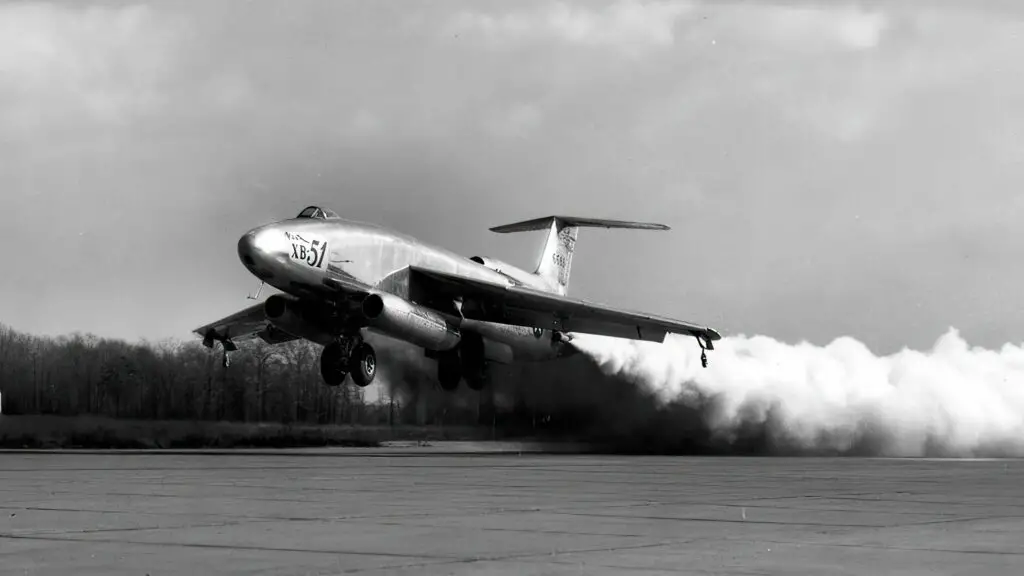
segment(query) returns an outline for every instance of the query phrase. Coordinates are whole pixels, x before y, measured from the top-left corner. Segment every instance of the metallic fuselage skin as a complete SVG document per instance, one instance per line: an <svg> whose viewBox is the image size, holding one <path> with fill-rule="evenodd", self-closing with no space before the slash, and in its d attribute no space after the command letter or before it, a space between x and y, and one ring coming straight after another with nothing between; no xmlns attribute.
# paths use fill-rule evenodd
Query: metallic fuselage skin
<svg viewBox="0 0 1024 576"><path fill-rule="evenodd" d="M323 280L329 273L346 275L382 292L395 293L387 279L410 266L420 266L504 285L520 283L535 289L552 292L556 289L540 277L521 270L513 270L510 275L503 274L446 249L424 243L410 236L376 225L337 218L329 219L296 218L258 227L244 234L238 243L238 256L251 273L282 292L301 298L317 298L324 290ZM508 361L537 361L554 359L575 353L575 348L553 339L550 331L497 323L459 319L459 329L464 332L476 332L486 340L493 359Z"/></svg>

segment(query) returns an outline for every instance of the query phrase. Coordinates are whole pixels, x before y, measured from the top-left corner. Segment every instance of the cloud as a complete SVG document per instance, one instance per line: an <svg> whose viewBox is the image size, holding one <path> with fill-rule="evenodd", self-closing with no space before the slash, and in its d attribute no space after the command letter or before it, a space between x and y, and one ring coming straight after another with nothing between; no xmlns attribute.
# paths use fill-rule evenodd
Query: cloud
<svg viewBox="0 0 1024 576"><path fill-rule="evenodd" d="M360 138L375 137L382 134L386 126L382 118L369 110L363 108L355 112L352 116L347 127L351 132L352 135Z"/></svg>
<svg viewBox="0 0 1024 576"><path fill-rule="evenodd" d="M810 51L837 48L856 51L872 49L878 46L889 23L887 15L880 11L870 11L856 6L828 7L762 5L758 6L735 6L730 9L740 12L736 15L737 32L754 37L761 36L775 46Z"/></svg>
<svg viewBox="0 0 1024 576"><path fill-rule="evenodd" d="M72 9L48 4L15 3L0 6L0 73L6 80L0 87L0 120L7 130L33 130L52 122L73 122L81 120L110 124L127 123L132 117L157 111L165 101L162 86L173 63L177 29L164 17L158 22L150 8L142 5L120 6L93 6Z"/></svg>
<svg viewBox="0 0 1024 576"><path fill-rule="evenodd" d="M494 43L503 44L519 42L556 41L574 45L615 48L630 53L638 53L650 48L671 46L675 41L675 21L693 9L693 3L684 1L642 2L635 0L621 0L600 9L589 4L572 5L561 2L547 4L535 10L494 15L471 11L463 11L454 16L445 29L446 34L476 34Z"/></svg>
<svg viewBox="0 0 1024 576"><path fill-rule="evenodd" d="M536 106L525 104L518 104L492 114L485 121L485 129L493 135L502 138L520 138L528 136L540 126L542 119L542 113Z"/></svg>
<svg viewBox="0 0 1024 576"><path fill-rule="evenodd" d="M0 4L0 241L13 245L33 234L39 206L55 207L47 230L64 235L54 269L37 265L28 251L15 252L0 286L3 318L28 330L84 329L125 336L176 334L242 304L251 280L230 247L247 227L321 202L351 217L385 224L462 253L483 253L527 265L535 260L535 238L489 234L486 226L535 211L577 211L663 221L674 228L670 236L588 234L574 271L574 293L582 298L786 338L826 339L843 332L882 347L932 337L940 323L960 325L971 338L1012 336L1024 313L1010 305L1021 248L1007 208L1019 190L1022 123L1021 23L980 11L939 9L914 3L692 2L447 3L386 9L382 4L325 0L285 10L266 2ZM179 301L182 313L159 313L152 302ZM136 235L131 249L120 248L125 233ZM954 264L965 238L975 243ZM123 273L145 261L150 272ZM52 279L78 278L71 288Z"/></svg>
<svg viewBox="0 0 1024 576"><path fill-rule="evenodd" d="M637 0L620 0L598 8L591 3L573 4L562 2L546 4L538 8L495 15L472 10L462 11L450 18L443 31L447 35L474 35L500 46L533 42L555 41L571 45L618 48L635 54L650 48L668 48L677 44L680 34L677 24L684 16L696 24L682 32L691 40L746 42L768 42L776 49L784 48L811 51L836 48L857 51L878 47L889 24L888 16L882 11L865 9L858 6L801 6L697 3L690 1L641 2Z"/></svg>
<svg viewBox="0 0 1024 576"><path fill-rule="evenodd" d="M1024 29L1018 20L995 20L986 12L957 12L927 8L875 10L853 7L776 6L772 5L727 5L712 11L680 41L691 65L682 69L676 86L666 91L670 102L645 115L643 131L658 131L658 114L666 114L668 123L691 122L703 111L739 103L769 111L785 123L831 144L853 144L894 128L940 94L963 94L966 83L1005 82L1012 92L1004 68L1013 64L1010 55L1024 48Z"/></svg>
<svg viewBox="0 0 1024 576"><path fill-rule="evenodd" d="M499 13L463 11L450 18L443 32L459 44L467 35L494 47L544 50L545 68L572 77L577 90L584 84L604 85L611 75L629 74L633 81L655 70L665 80L678 82L667 118L690 121L695 113L691 105L718 107L724 101L755 97L788 120L801 123L837 142L855 142L871 132L887 103L886 95L873 84L880 66L873 61L857 66L837 65L837 56L887 57L876 53L895 26L890 13L853 5L822 6L734 3L662 2L650 3L624 0L609 4L557 3ZM575 52L559 51L559 47L607 48L627 58L601 61ZM643 118L631 130L648 133L665 119ZM643 111L644 106L659 106L657 94L649 102L629 104L641 116L658 116ZM646 57L642 68L635 66L636 57ZM519 56L517 51L509 51L506 56ZM532 105L553 112L535 101ZM549 80L554 88L560 81ZM625 86L615 89L633 91Z"/></svg>

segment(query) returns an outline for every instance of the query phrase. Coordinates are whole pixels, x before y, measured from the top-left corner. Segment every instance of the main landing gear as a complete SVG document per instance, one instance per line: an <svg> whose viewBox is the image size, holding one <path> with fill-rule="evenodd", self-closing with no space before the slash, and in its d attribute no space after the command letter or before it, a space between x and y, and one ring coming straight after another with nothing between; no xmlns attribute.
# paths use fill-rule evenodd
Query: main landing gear
<svg viewBox="0 0 1024 576"><path fill-rule="evenodd" d="M701 339L701 336L695 336L702 350L701 356L700 357L703 368L707 368L708 364L708 359L706 354L706 350L714 350L713 343L709 338Z"/></svg>
<svg viewBox="0 0 1024 576"><path fill-rule="evenodd" d="M450 351L439 355L437 359L438 382L442 390L449 392L454 391L458 386L462 378L461 368L459 354L455 351Z"/></svg>
<svg viewBox="0 0 1024 576"><path fill-rule="evenodd" d="M458 387L463 378L468 388L474 391L481 391L487 383L490 374L489 365L485 359L483 339L478 335L467 334L456 348L443 352L438 352L431 354L437 361L437 373L438 383L441 389L447 392L454 392Z"/></svg>
<svg viewBox="0 0 1024 576"><path fill-rule="evenodd" d="M456 350L437 354L437 373L438 383L441 389L446 392L454 392L464 378L468 388L474 391L481 391L486 384L489 374L487 363L480 359L470 357L466 353L461 354Z"/></svg>
<svg viewBox="0 0 1024 576"><path fill-rule="evenodd" d="M321 356L321 375L325 384L332 387L341 385L349 374L358 386L365 387L372 383L376 374L377 362L375 352L370 345L362 341L361 337L357 335L344 337L324 347Z"/></svg>

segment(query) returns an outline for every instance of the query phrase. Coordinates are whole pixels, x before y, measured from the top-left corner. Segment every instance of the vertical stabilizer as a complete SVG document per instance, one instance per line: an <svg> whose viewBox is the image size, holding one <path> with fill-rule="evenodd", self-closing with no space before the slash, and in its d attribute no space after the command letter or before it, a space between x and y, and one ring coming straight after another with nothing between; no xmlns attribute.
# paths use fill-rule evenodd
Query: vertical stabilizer
<svg viewBox="0 0 1024 576"><path fill-rule="evenodd" d="M550 224L546 241L543 247L535 269L534 273L549 282L559 295L567 294L570 275L571 264L576 240L578 236L578 226L567 224L564 220L557 218L552 218Z"/></svg>
<svg viewBox="0 0 1024 576"><path fill-rule="evenodd" d="M551 216L490 228L493 232L506 233L548 229L548 234L536 267L535 274L547 281L554 292L563 295L567 294L575 245L580 227L594 227L623 229L668 230L667 226L660 224L561 216Z"/></svg>

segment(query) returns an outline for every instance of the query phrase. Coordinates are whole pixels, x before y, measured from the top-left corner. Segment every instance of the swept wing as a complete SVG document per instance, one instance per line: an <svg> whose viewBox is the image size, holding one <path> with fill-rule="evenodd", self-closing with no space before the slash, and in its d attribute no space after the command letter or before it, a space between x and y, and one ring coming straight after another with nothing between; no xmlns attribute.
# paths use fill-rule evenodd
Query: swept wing
<svg viewBox="0 0 1024 576"><path fill-rule="evenodd" d="M269 344L277 344L287 342L299 338L274 327L267 319L263 302L248 307L221 319L195 329L194 333L202 337L205 346L212 347L214 342L221 342L229 352L238 348L233 343L259 337ZM368 294L369 287L361 283L334 265L330 265L322 289L309 291L311 296L328 298L337 302L358 300Z"/></svg>
<svg viewBox="0 0 1024 576"><path fill-rule="evenodd" d="M215 341L223 343L226 350L235 350L233 343L250 339L257 336L268 329L269 323L266 318L262 301L223 318L195 329L194 333L202 337L204 345L211 347Z"/></svg>
<svg viewBox="0 0 1024 576"><path fill-rule="evenodd" d="M503 285L430 269L411 267L415 282L426 292L435 297L442 296L462 301L462 313L467 318L483 321L496 322L568 332L578 332L638 340L662 342L668 332L693 335L708 343L722 338L713 328L645 313L630 311L524 287Z"/></svg>

